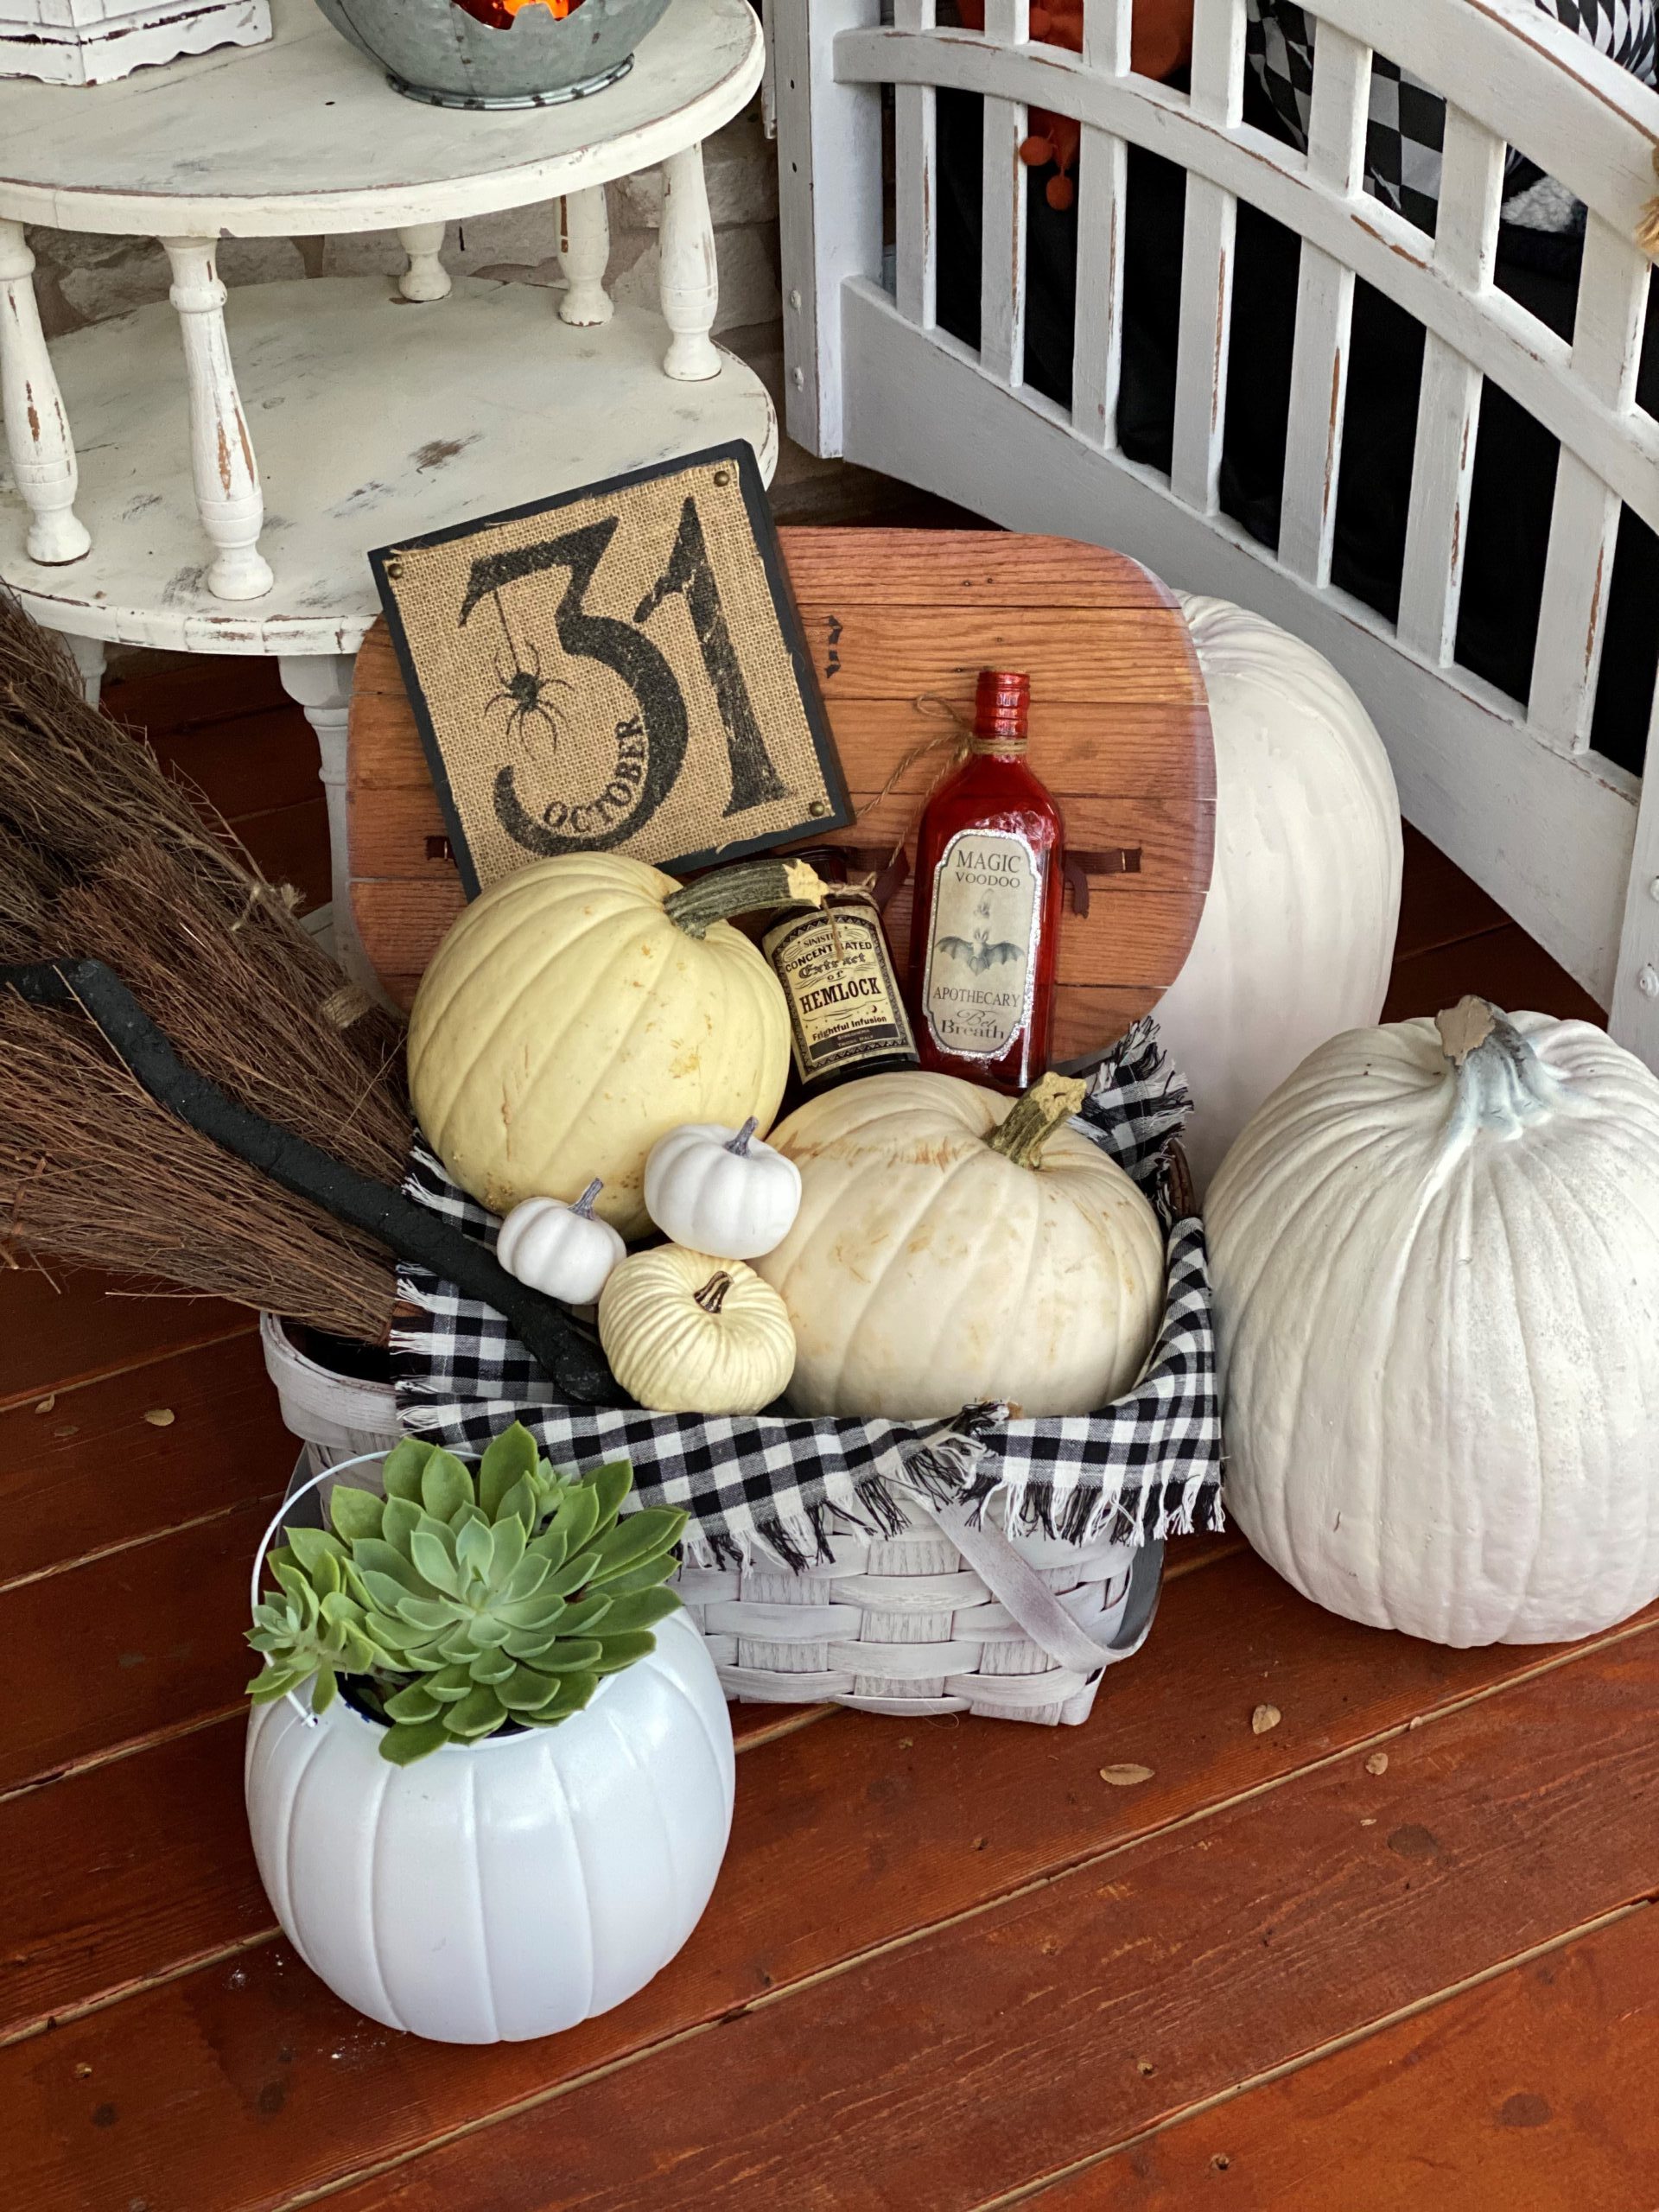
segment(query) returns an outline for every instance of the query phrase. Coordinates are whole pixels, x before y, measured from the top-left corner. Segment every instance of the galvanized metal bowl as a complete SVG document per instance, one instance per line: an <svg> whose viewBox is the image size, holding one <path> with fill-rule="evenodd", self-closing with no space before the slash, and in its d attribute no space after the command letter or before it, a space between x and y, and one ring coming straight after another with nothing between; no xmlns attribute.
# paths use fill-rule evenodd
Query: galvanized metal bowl
<svg viewBox="0 0 1659 2212"><path fill-rule="evenodd" d="M445 107L489 109L542 106L582 97L614 81L630 68L634 49L665 12L671 0L584 0L562 20L543 4L522 7L509 28L495 28L478 20L453 0L317 0L334 28L383 67L393 88L405 96Z"/></svg>

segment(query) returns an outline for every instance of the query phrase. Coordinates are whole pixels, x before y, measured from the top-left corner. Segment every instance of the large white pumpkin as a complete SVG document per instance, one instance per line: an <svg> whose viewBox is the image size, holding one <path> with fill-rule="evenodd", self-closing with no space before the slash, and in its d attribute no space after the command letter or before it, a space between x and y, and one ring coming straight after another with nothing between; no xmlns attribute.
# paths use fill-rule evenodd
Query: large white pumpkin
<svg viewBox="0 0 1659 2212"><path fill-rule="evenodd" d="M1659 1080L1597 1028L1530 1014L1496 1019L1482 1001L1467 1001L1451 1014L1340 1035L1313 1053L1255 1116L1217 1174L1205 1210L1223 1380L1229 1506L1258 1551L1306 1595L1350 1618L1456 1646L1573 1639L1615 1623L1659 1594Z"/></svg>
<svg viewBox="0 0 1659 2212"><path fill-rule="evenodd" d="M813 894L818 879L803 862L757 861L683 887L664 874L625 855L582 854L548 858L499 880L462 912L425 972L411 1013L408 1049L411 1093L421 1127L452 1176L492 1211L503 1215L531 1196L574 1200L593 1178L603 1179L594 1211L628 1238L650 1229L642 1192L646 1156L662 1136L685 1122L771 1124L789 1072L789 1020L782 989L759 950L720 914Z"/></svg>
<svg viewBox="0 0 1659 2212"><path fill-rule="evenodd" d="M801 1169L803 1203L791 1233L753 1266L782 1294L797 1336L789 1403L808 1414L932 1417L978 1401L1009 1400L1030 1417L1093 1412L1129 1387L1142 1369L1163 1312L1164 1246L1156 1215L1133 1183L1085 1134L1066 1124L1084 1087L1052 1076L1019 1103L942 1073L876 1075L808 1102L782 1124L772 1141ZM1028 1131L1007 1157L991 1144L1005 1124Z"/></svg>
<svg viewBox="0 0 1659 2212"><path fill-rule="evenodd" d="M655 1650L601 1683L589 1706L557 1726L440 1749L409 1766L389 1765L378 1751L385 1731L338 1699L315 1721L290 1695L252 1708L245 1757L246 1802L258 1871L279 1922L303 1960L348 2005L388 2026L450 2043L486 2043L545 2036L609 2009L639 1991L680 1949L707 1904L727 1846L734 1797L734 1761L729 1719L710 1656L696 1625L680 1612L657 1625Z"/></svg>
<svg viewBox="0 0 1659 2212"><path fill-rule="evenodd" d="M1214 868L1202 920L1183 969L1156 1010L1163 1042L1192 1085L1196 1107L1182 1140L1200 1194L1248 1117L1313 1047L1335 1033L1377 1020L1389 982L1398 916L1402 867L1401 813L1390 766L1376 731L1351 688L1319 653L1260 617L1222 600L1181 599L1208 691L1216 760L1217 804Z"/></svg>

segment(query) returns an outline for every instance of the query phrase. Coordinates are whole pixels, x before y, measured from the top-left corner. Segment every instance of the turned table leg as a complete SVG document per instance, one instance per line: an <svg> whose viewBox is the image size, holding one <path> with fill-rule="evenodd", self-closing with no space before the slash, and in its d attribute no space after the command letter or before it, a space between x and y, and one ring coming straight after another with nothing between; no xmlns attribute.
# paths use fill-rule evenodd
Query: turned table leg
<svg viewBox="0 0 1659 2212"><path fill-rule="evenodd" d="M227 292L214 267L214 241L207 238L162 239L173 271L170 299L179 315L188 378L193 472L199 512L207 535L216 551L206 581L215 597L235 601L254 600L272 588L273 571L257 549L264 519L264 502L252 446L236 385L223 312Z"/></svg>
<svg viewBox="0 0 1659 2212"><path fill-rule="evenodd" d="M664 363L665 373L678 381L699 381L712 378L720 372L721 358L709 336L718 304L718 281L714 232L704 181L701 145L696 145L668 157L662 165L664 206L660 238L660 288L663 315L673 335Z"/></svg>
<svg viewBox="0 0 1659 2212"><path fill-rule="evenodd" d="M73 562L89 551L91 537L73 510L78 486L77 463L64 406L41 330L32 282L35 261L20 224L0 220L0 398L13 477L32 518L27 538L27 554L38 563L55 565Z"/></svg>
<svg viewBox="0 0 1659 2212"><path fill-rule="evenodd" d="M317 738L328 822L334 957L349 978L378 995L378 987L361 945L353 916L350 894L346 793L348 724L354 662L351 656L279 656L277 671L285 691L302 709Z"/></svg>
<svg viewBox="0 0 1659 2212"><path fill-rule="evenodd" d="M106 658L106 647L104 640L72 633L64 633L64 641L74 659L87 703L95 708L99 704Z"/></svg>
<svg viewBox="0 0 1659 2212"><path fill-rule="evenodd" d="M442 222L406 227L397 231L399 240L409 257L409 267L398 279L399 292L405 300L422 302L435 302L447 297L452 288L450 277L439 258L447 227Z"/></svg>
<svg viewBox="0 0 1659 2212"><path fill-rule="evenodd" d="M560 319L570 326L586 327L603 325L611 319L613 305L603 285L609 257L608 214L603 186L566 195L561 202L560 259L567 286L557 309Z"/></svg>

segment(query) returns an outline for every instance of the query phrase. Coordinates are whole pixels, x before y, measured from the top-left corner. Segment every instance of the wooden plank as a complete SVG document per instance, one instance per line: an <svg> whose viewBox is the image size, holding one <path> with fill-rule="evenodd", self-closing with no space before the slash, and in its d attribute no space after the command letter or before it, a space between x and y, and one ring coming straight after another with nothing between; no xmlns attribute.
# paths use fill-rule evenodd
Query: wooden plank
<svg viewBox="0 0 1659 2212"><path fill-rule="evenodd" d="M808 2202L830 2171L836 2212L980 2206L1155 2121L1643 1896L1651 1881L1651 1792L1659 1786L1659 1737L1645 1724L1659 1683L1659 1638L1643 1633L1391 1741L1386 1773L1370 1776L1357 1751L1182 1827L1100 1857L986 1911L749 2009L654 2055L645 2077L610 2069L518 2116L340 2193L338 2212L446 2212L467 2191L497 2212L533 2212L556 2170L562 2199L594 2212L679 2212L689 2179L730 2212ZM988 1799L982 1827L1020 1821L1027 1806Z"/></svg>
<svg viewBox="0 0 1659 2212"><path fill-rule="evenodd" d="M44 1414L39 1400L0 1414L0 1586L279 1491L296 1455L297 1443L283 1426L257 1336L250 1332L209 1348L193 1349L57 1397Z"/></svg>
<svg viewBox="0 0 1659 2212"><path fill-rule="evenodd" d="M1659 2060L1659 2022L1651 1999L1659 1974L1659 1913L1641 1909L1395 2024L1167 2129L1033 2196L1038 2212L1090 2212L1104 2204L1132 2204L1137 2212L1182 2212L1223 2189L1234 2212L1463 2212L1490 2206L1505 2212L1559 2212L1570 2203L1607 2209L1651 2203L1659 2156L1659 2105L1651 2090Z"/></svg>
<svg viewBox="0 0 1659 2212"><path fill-rule="evenodd" d="M235 1707L251 1669L242 1634L248 1623L248 1583L255 1548L285 1485L278 1481L267 1497L215 1518L0 1592L0 1639L8 1653L9 1724L0 1742L0 1794L40 1782L85 1761L183 1730Z"/></svg>
<svg viewBox="0 0 1659 2212"><path fill-rule="evenodd" d="M980 359L982 371L1001 385L1016 386L1023 382L1026 300L1027 174L1018 150L1027 133L1027 109L1023 104L988 96L982 102L982 232ZM1004 47L1026 41L1028 37L1029 0L984 0L985 37Z"/></svg>
<svg viewBox="0 0 1659 2212"><path fill-rule="evenodd" d="M15 1266L0 1265L0 1409L35 1402L42 1397L195 1344L219 1342L257 1327L255 1317L245 1309L218 1300L156 1295L153 1286L86 1268L47 1274L26 1258Z"/></svg>
<svg viewBox="0 0 1659 2212"><path fill-rule="evenodd" d="M1391 977L1382 1016L1387 1021L1429 1015L1454 1005L1466 993L1484 996L1509 1010L1533 1010L1605 1026L1605 1013L1535 941L1513 923L1398 962Z"/></svg>
<svg viewBox="0 0 1659 2212"><path fill-rule="evenodd" d="M276 662L263 656L159 655L132 673L111 677L103 686L100 703L111 718L145 734L157 746L196 728L215 728L238 717L296 712L283 690Z"/></svg>
<svg viewBox="0 0 1659 2212"><path fill-rule="evenodd" d="M317 794L318 758L316 740L301 709L291 702L258 713L239 712L233 677L226 678L226 662L210 662L225 711L213 718L205 712L213 695L205 687L200 696L204 713L186 729L150 728L147 740L163 765L182 778L229 822L308 801Z"/></svg>
<svg viewBox="0 0 1659 2212"><path fill-rule="evenodd" d="M1410 1929L1376 1925L1376 1913L1425 1869L1379 1847L1401 1823L1438 1824L1444 1792L1459 1807L1448 1865L1477 1851L1492 1875L1471 1926L1522 1920L1559 1878L1570 1910L1630 1839L1623 1789L1636 1796L1656 1748L1643 1732L1655 1661L1578 1659L1567 1672L1598 1682L1595 1667L1629 1668L1628 1695L1528 1688L1404 1734L1408 1722L1550 1662L1539 1651L1450 1652L1360 1629L1309 1607L1251 1557L1237 1554L1171 1582L1147 1657L1115 1672L1085 1727L1051 1731L989 1722L930 1727L846 1712L771 1744L745 1762L731 1849L710 1912L677 1961L626 2008L545 2043L465 2051L372 2028L331 1999L278 1943L186 1976L0 2054L0 2107L14 2114L15 2186L33 2212L143 2196L200 2212L284 2202L704 2023L723 2019L798 1982L844 1990L825 1970L879 1946L899 1944L895 1958L932 1957L904 1939L1086 1859L1143 1841L1132 1891L1103 1900L1121 1859L1065 1891L1078 1941L1066 1954L1076 2003L1104 1960L1126 1958L1162 1993L1162 2043L1181 2044L1195 2015L1205 2036L1258 2033L1262 2001L1249 1975L1235 2001L1221 1963L1192 1961L1193 1996L1177 2028L1168 2012L1187 1942L1231 1939L1231 1914L1243 1915L1260 1960L1263 1892L1319 1897L1359 1836L1355 1792L1379 1788L1343 1750L1387 1740L1414 1751L1407 1803L1376 1835L1385 1891L1319 1924L1415 1973ZM1073 2084L1098 2113L1132 2056L1132 2045L1105 2069L1086 2052L1032 2078ZM756 2082L794 2080L753 2062L723 2030L733 2096L774 2114L791 2101L754 2096ZM573 2122L572 2141L533 2154L537 2186L556 2171L573 2201L588 2133ZM981 2044L1020 2065L1016 2026L1038 2008L1020 1997ZM1312 1765L1303 1782L1204 1820L1191 1815ZM1139 1758L1156 1770L1139 1789L1108 1789L1100 1766ZM1306 1999L1339 2001L1349 1957L1338 1973L1299 1976ZM153 1967L192 1941L186 1896ZM1270 1734L1252 1734L1250 1711L1270 1699L1285 1716ZM493 2202L493 2164L449 2202ZM855 2044L879 2027L860 2008L849 2030ZM1046 1971L1021 1938L1020 1973ZM1470 1736L1465 1722L1482 1713L1503 1715ZM767 2206L811 2202L781 2187ZM884 2204L912 2200L898 2175ZM696 2200L679 2167L680 2207ZM92 2123L110 2103L120 2124Z"/></svg>
<svg viewBox="0 0 1659 2212"><path fill-rule="evenodd" d="M1504 911L1421 832L1408 823L1405 827L1401 910L1395 950L1395 962L1508 924Z"/></svg>

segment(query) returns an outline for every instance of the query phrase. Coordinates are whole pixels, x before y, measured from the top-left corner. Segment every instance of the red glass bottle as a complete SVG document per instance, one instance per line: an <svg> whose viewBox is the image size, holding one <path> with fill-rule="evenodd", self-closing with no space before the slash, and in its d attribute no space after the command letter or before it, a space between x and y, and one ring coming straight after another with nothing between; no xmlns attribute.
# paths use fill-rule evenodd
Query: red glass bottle
<svg viewBox="0 0 1659 2212"><path fill-rule="evenodd" d="M1063 826L1052 798L1026 763L1030 684L1025 674L985 670L978 677L974 732L968 760L935 791L925 809L919 830L911 966L912 995L920 1065L998 1089L1020 1092L1044 1071L1048 1056L1063 891Z"/></svg>

